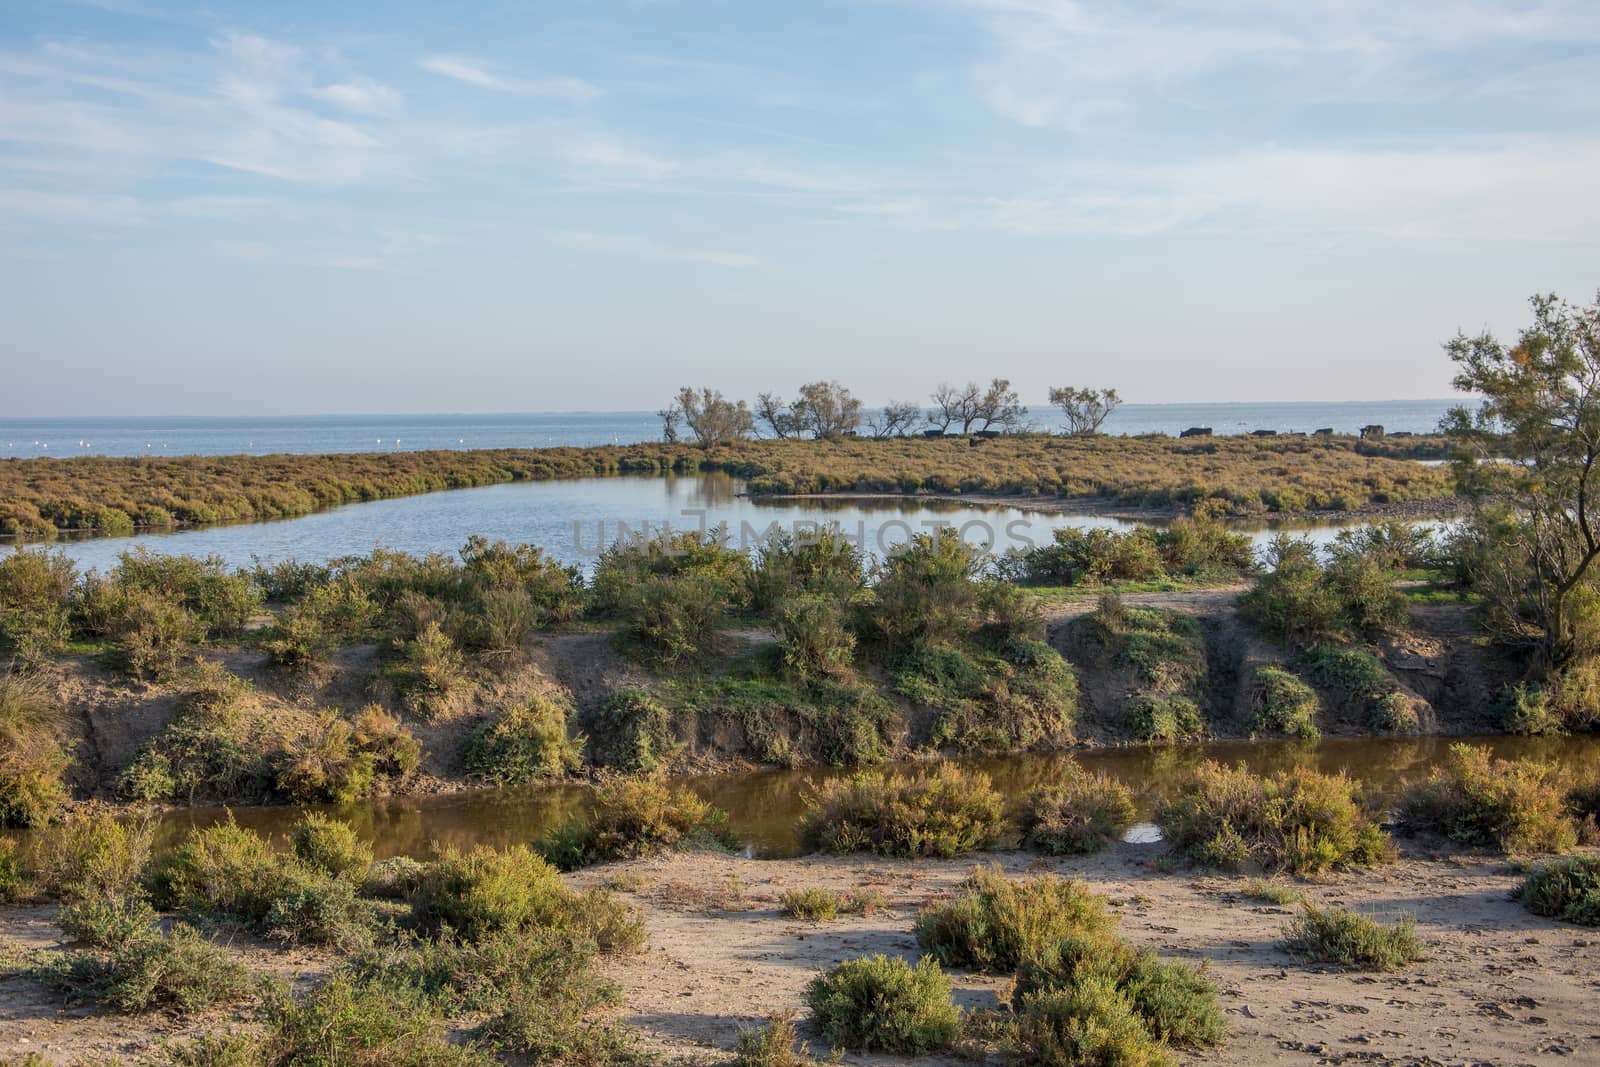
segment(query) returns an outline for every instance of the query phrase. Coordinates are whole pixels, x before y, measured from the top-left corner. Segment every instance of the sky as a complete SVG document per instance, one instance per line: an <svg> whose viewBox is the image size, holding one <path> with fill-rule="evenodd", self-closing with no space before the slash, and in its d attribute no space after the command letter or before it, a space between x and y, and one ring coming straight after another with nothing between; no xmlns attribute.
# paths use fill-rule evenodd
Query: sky
<svg viewBox="0 0 1600 1067"><path fill-rule="evenodd" d="M285 414L655 409L682 385L710 385L742 398L837 378L870 403L924 399L938 382L1006 376L1036 405L1052 385L1114 387L1136 402L1448 397L1452 372L1440 345L1459 330L1515 334L1536 291L1593 302L1600 272L1600 4L1590 0L1093 0L633 0L343 3L0 0L0 415Z"/></svg>

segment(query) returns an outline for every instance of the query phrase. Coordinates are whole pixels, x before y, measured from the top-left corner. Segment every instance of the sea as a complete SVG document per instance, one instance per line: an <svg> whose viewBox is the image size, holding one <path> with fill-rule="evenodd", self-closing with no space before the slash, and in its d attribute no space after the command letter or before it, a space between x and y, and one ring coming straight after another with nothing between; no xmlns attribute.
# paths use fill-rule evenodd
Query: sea
<svg viewBox="0 0 1600 1067"><path fill-rule="evenodd" d="M557 447L641 443L661 439L661 419L651 411L484 414L269 416L109 416L33 418L0 417L0 457L99 455L118 456L219 455ZM1242 434L1264 429L1286 432L1331 428L1338 433L1353 433L1369 423L1383 425L1387 431L1432 432L1448 410L1461 400L1428 400L1352 402L1274 402L1191 404L1124 404L1109 419L1102 430L1113 435L1176 434L1190 427L1209 427L1217 434ZM1049 431L1061 428L1048 408L1034 408L1031 414L1032 428Z"/></svg>

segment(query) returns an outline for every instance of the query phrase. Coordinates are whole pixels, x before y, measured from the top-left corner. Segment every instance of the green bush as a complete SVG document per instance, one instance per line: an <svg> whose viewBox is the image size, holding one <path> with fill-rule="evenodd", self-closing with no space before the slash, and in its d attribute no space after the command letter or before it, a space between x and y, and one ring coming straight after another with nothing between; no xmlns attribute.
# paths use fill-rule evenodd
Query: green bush
<svg viewBox="0 0 1600 1067"><path fill-rule="evenodd" d="M1066 987L1042 990L1024 997L1014 1028L1019 1062L1044 1067L1077 1067L1081 1065L1103 1065L1119 1067L1167 1067L1174 1062L1163 1045L1153 1037L1127 998L1111 981L1103 977L1090 977Z"/></svg>
<svg viewBox="0 0 1600 1067"><path fill-rule="evenodd" d="M551 698L536 696L501 711L495 719L469 737L462 753L468 775L502 785L562 777L579 769L585 738L567 736L570 706Z"/></svg>
<svg viewBox="0 0 1600 1067"><path fill-rule="evenodd" d="M1333 551L1326 567L1319 562L1316 549L1307 539L1295 540L1281 533L1268 549L1270 572L1238 600L1241 614L1268 635L1297 645L1354 633L1375 634L1405 628L1408 615L1404 594L1394 587L1399 574L1388 551L1363 551L1346 545Z"/></svg>
<svg viewBox="0 0 1600 1067"><path fill-rule="evenodd" d="M185 677L186 690L177 713L157 737L145 745L119 778L118 789L126 798L144 800L174 800L261 801L272 783L267 725L243 700L250 691L250 684L220 671L197 669Z"/></svg>
<svg viewBox="0 0 1600 1067"><path fill-rule="evenodd" d="M347 803L371 793L375 777L373 756L356 749L352 727L335 712L321 714L311 729L291 743L276 774L276 789L296 803L320 802Z"/></svg>
<svg viewBox="0 0 1600 1067"><path fill-rule="evenodd" d="M750 598L753 607L762 612L772 611L786 600L797 595L819 597L835 602L846 601L861 590L865 578L861 550L838 529L829 527L818 530L814 536L800 537L785 531L776 531L759 545L749 578Z"/></svg>
<svg viewBox="0 0 1600 1067"><path fill-rule="evenodd" d="M358 983L337 972L327 982L297 996L284 987L268 998L264 1009L265 1031L254 1054L262 1067L378 1067L490 1067L500 1061L486 1049L474 1044L452 1044L428 997L413 989L379 983Z"/></svg>
<svg viewBox="0 0 1600 1067"><path fill-rule="evenodd" d="M1172 847L1198 863L1235 867L1253 861L1303 874L1333 867L1367 867L1388 858L1388 839L1359 802L1357 785L1342 775L1329 776L1302 768L1262 777L1251 774L1242 765L1232 768L1209 760L1196 769L1157 810L1154 816Z"/></svg>
<svg viewBox="0 0 1600 1067"><path fill-rule="evenodd" d="M113 948L107 957L84 953L69 958L53 977L55 982L75 994L92 996L118 1012L137 1013L161 1009L184 1015L216 1005L241 1001L249 995L252 985L248 972L222 949L185 923L176 923L166 935L148 926Z"/></svg>
<svg viewBox="0 0 1600 1067"><path fill-rule="evenodd" d="M791 1014L772 1015L764 1026L740 1032L735 1049L735 1062L738 1067L814 1067L814 1062L810 1059L808 1046L801 1042Z"/></svg>
<svg viewBox="0 0 1600 1067"><path fill-rule="evenodd" d="M1414 916L1404 916L1396 923L1387 925L1346 909L1323 909L1307 904L1300 915L1285 927L1285 946L1293 955L1311 961L1329 963L1368 971L1388 971L1423 958L1422 946L1416 934Z"/></svg>
<svg viewBox="0 0 1600 1067"><path fill-rule="evenodd" d="M1380 660L1368 652L1323 645L1309 648L1301 658L1306 674L1315 683L1339 694L1347 705L1363 710L1368 724L1372 729L1393 732L1409 732L1417 727L1417 716L1409 698L1399 691L1396 683Z"/></svg>
<svg viewBox="0 0 1600 1067"><path fill-rule="evenodd" d="M1291 672L1280 667L1265 665L1256 668L1251 684L1250 695L1252 713L1251 726L1252 733L1287 735L1306 741L1317 741L1321 735L1315 722L1321 706L1314 691Z"/></svg>
<svg viewBox="0 0 1600 1067"><path fill-rule="evenodd" d="M69 609L76 576L75 565L62 553L25 550L16 550L0 554L0 646L16 658L22 667L35 667L64 650L71 635Z"/></svg>
<svg viewBox="0 0 1600 1067"><path fill-rule="evenodd" d="M350 824L315 813L306 813L295 823L290 832L290 842L293 854L310 868L332 876L362 882L372 862L372 849L359 838Z"/></svg>
<svg viewBox="0 0 1600 1067"><path fill-rule="evenodd" d="M26 894L31 884L31 876L20 848L10 838L0 837L0 904L14 903Z"/></svg>
<svg viewBox="0 0 1600 1067"><path fill-rule="evenodd" d="M71 761L69 744L63 739L61 701L43 676L12 673L0 677L0 827L35 827L51 821L68 797L63 776Z"/></svg>
<svg viewBox="0 0 1600 1067"><path fill-rule="evenodd" d="M67 903L86 901L119 902L139 897L141 882L152 853L153 827L148 821L117 818L106 811L75 813L36 834L29 844L28 862L41 892Z"/></svg>
<svg viewBox="0 0 1600 1067"><path fill-rule="evenodd" d="M591 581L591 607L602 616L630 615L629 602L655 578L690 578L703 580L705 591L723 607L744 608L749 597L751 559L746 553L724 543L725 529L703 533L692 531L635 541L620 539L599 555Z"/></svg>
<svg viewBox="0 0 1600 1067"><path fill-rule="evenodd" d="M818 887L807 887L786 890L779 895L780 910L788 917L815 922L831 922L842 914L864 914L882 907L884 898L872 891L857 891L845 893Z"/></svg>
<svg viewBox="0 0 1600 1067"><path fill-rule="evenodd" d="M1534 867L1517 891L1517 895L1526 909L1535 914L1587 926L1600 926L1600 855L1584 855L1564 858L1543 863Z"/></svg>
<svg viewBox="0 0 1600 1067"><path fill-rule="evenodd" d="M128 670L140 679L165 679L174 674L194 643L203 636L203 627L176 598L153 591L130 594L115 632Z"/></svg>
<svg viewBox="0 0 1600 1067"><path fill-rule="evenodd" d="M1014 752L1020 749L1056 748L1071 740L1078 699L1077 679L1071 667L1056 651L1038 640L1008 639L995 648L965 648L923 644L888 662L897 691L916 703L942 710L929 737L931 745L971 752Z"/></svg>
<svg viewBox="0 0 1600 1067"><path fill-rule="evenodd" d="M595 717L591 748L594 760L599 765L627 773L647 773L656 769L678 746L672 712L645 689L624 688L609 695Z"/></svg>
<svg viewBox="0 0 1600 1067"><path fill-rule="evenodd" d="M738 844L728 827L728 814L680 786L674 786L659 778L647 779L615 779L601 782L594 788L590 813L586 821L569 829L568 855L561 857L565 866L629 859L675 849L704 848L729 850Z"/></svg>
<svg viewBox="0 0 1600 1067"><path fill-rule="evenodd" d="M57 914L56 923L71 941L94 948L117 949L139 938L148 936L158 916L143 895L136 894L120 899L85 899L63 905Z"/></svg>
<svg viewBox="0 0 1600 1067"><path fill-rule="evenodd" d="M1426 781L1409 786L1402 798L1401 814L1410 828L1436 831L1463 845L1495 847L1508 853L1565 852L1576 844L1576 829L1566 809L1564 784L1559 768L1553 763L1531 759L1493 760L1487 747L1452 744L1444 766L1435 769Z"/></svg>
<svg viewBox="0 0 1600 1067"><path fill-rule="evenodd" d="M665 664L673 664L696 659L714 638L728 611L729 593L727 586L714 577L693 573L673 576L657 575L630 589L619 609L623 633L650 658Z"/></svg>
<svg viewBox="0 0 1600 1067"><path fill-rule="evenodd" d="M1189 698L1180 696L1165 697L1142 695L1131 698L1126 707L1127 725L1133 736L1142 741L1163 744L1193 743L1203 740L1208 732L1205 718L1196 702Z"/></svg>
<svg viewBox="0 0 1600 1067"><path fill-rule="evenodd" d="M960 1012L953 1003L950 981L935 961L926 958L914 967L901 958L879 955L844 962L815 977L807 988L807 999L821 1033L834 1046L853 1050L885 1052L904 1055L923 1055L948 1048L960 1035Z"/></svg>
<svg viewBox="0 0 1600 1067"><path fill-rule="evenodd" d="M952 529L941 529L936 535L918 534L878 569L871 596L861 606L860 628L886 653L902 653L921 645L948 644L965 638L976 628L979 590L976 578L979 567L978 553Z"/></svg>
<svg viewBox="0 0 1600 1067"><path fill-rule="evenodd" d="M1009 881L998 867L975 870L968 878L961 895L947 903L931 906L922 911L915 924L919 948L945 966L996 972L1016 971L1023 959L1037 954L1067 937L1111 937L1116 923L1106 912L1104 900L1089 891L1083 883L1049 875Z"/></svg>
<svg viewBox="0 0 1600 1067"><path fill-rule="evenodd" d="M799 828L800 839L808 848L836 853L867 852L911 858L936 857L949 858L989 846L1002 830L1002 802L986 774L965 771L949 763L904 775L867 772L827 783L810 798Z"/></svg>
<svg viewBox="0 0 1600 1067"><path fill-rule="evenodd" d="M452 639L446 634L438 623L429 621L415 637L403 645L404 664L400 674L407 697L417 710L428 716L442 715L448 710L450 700L467 682L464 657Z"/></svg>
<svg viewBox="0 0 1600 1067"><path fill-rule="evenodd" d="M842 603L819 596L796 596L781 602L774 619L778 645L786 668L795 677L803 681L822 679L848 680L852 676L856 639L848 627L846 611Z"/></svg>
<svg viewBox="0 0 1600 1067"><path fill-rule="evenodd" d="M601 891L575 893L566 888L557 870L530 849L520 846L502 851L481 847L465 853L449 848L420 875L411 897L414 921L425 930L436 931L446 926L465 939L478 940L493 935L531 929L578 932L595 942L602 951L619 952L635 950L643 941L643 924L636 914Z"/></svg>
<svg viewBox="0 0 1600 1067"><path fill-rule="evenodd" d="M1023 847L1049 855L1087 854L1098 851L1114 841L1133 823L1136 812L1131 791L1119 781L1107 775L1087 771L1075 762L1066 764L1056 785L1030 793L1023 801L1019 818Z"/></svg>
<svg viewBox="0 0 1600 1067"><path fill-rule="evenodd" d="M254 932L295 944L324 944L347 948L362 944L368 938L374 917L370 904L358 899L351 881L330 876L296 858L275 853L265 838L230 821L191 832L181 844L157 864L152 878L158 905L190 913L236 920Z"/></svg>
<svg viewBox="0 0 1600 1067"><path fill-rule="evenodd" d="M261 607L261 596L248 576L231 572L220 556L199 557L161 554L142 548L122 553L110 581L134 599L149 593L180 606L196 621L204 636L230 636L240 633Z"/></svg>
<svg viewBox="0 0 1600 1067"><path fill-rule="evenodd" d="M423 753L421 742L393 715L377 704L371 704L360 710L352 722L352 743L358 751L371 757L374 772L379 778L399 783L408 779L421 764Z"/></svg>

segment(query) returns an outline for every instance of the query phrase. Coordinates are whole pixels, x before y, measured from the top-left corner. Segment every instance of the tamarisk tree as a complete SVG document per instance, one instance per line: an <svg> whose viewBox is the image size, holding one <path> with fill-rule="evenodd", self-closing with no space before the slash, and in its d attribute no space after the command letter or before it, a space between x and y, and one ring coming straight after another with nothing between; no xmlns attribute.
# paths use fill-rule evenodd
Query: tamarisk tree
<svg viewBox="0 0 1600 1067"><path fill-rule="evenodd" d="M1456 366L1455 388L1483 397L1477 409L1455 408L1441 426L1457 445L1456 466L1459 490L1473 501L1473 512L1458 537L1469 578L1486 601L1492 625L1500 638L1534 645L1545 668L1557 673L1600 650L1600 596L1596 584L1600 554L1600 298L1591 308L1573 306L1552 295L1532 297L1533 322L1509 348L1487 332L1472 338L1460 333L1444 347Z"/></svg>

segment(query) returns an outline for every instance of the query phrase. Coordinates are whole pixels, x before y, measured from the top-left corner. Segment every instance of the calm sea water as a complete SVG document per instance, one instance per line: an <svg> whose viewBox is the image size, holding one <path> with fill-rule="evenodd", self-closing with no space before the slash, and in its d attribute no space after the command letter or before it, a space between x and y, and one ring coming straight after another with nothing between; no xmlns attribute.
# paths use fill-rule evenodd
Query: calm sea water
<svg viewBox="0 0 1600 1067"><path fill-rule="evenodd" d="M253 559L321 561L371 551L377 544L414 553L457 551L472 534L541 546L555 558L587 569L603 546L638 536L651 537L664 530L710 529L725 524L730 544L752 549L774 528L804 536L823 524L836 524L869 555L881 559L916 534L947 526L958 528L969 544L995 552L1047 543L1059 527L1130 529L1136 524L1099 516L1051 514L1012 507L990 507L903 498L762 500L744 495L742 482L721 473L677 477L621 477L511 483L354 504L298 518L123 537L60 541L51 547L67 553L85 568L109 569L121 553L142 546L161 553L221 557L232 566L249 566ZM1323 544L1337 534L1338 527L1318 526L1295 531ZM1271 529L1253 531L1258 543L1273 535Z"/></svg>
<svg viewBox="0 0 1600 1067"><path fill-rule="evenodd" d="M69 417L42 419L0 418L0 457L47 455L210 455L497 448L629 444L660 439L661 421L651 412L569 412L490 415L431 415L275 417ZM1410 401L1123 405L1106 424L1105 431L1116 434L1177 433L1190 426L1210 426L1218 434L1244 433L1257 429L1310 431L1325 427L1349 434L1370 423L1382 424L1390 431L1430 432L1456 400ZM1051 409L1038 405L1031 414L1037 429L1059 429Z"/></svg>

